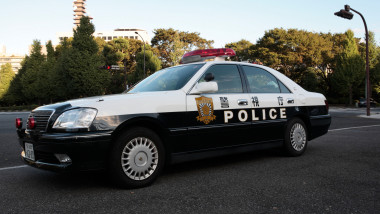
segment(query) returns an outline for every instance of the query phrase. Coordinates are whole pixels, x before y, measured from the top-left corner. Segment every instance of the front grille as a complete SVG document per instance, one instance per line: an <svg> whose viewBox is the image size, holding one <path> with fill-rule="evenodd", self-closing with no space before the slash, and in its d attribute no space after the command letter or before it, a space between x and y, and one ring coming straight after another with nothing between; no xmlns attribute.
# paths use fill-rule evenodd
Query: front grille
<svg viewBox="0 0 380 214"><path fill-rule="evenodd" d="M39 110L37 111L33 111L29 116L29 118L33 117L35 119L36 125L35 129L33 129L37 131L41 131L45 132L47 128L48 122L50 118L51 114L52 116L53 111L49 110ZM29 127L27 124L27 128L29 129Z"/></svg>

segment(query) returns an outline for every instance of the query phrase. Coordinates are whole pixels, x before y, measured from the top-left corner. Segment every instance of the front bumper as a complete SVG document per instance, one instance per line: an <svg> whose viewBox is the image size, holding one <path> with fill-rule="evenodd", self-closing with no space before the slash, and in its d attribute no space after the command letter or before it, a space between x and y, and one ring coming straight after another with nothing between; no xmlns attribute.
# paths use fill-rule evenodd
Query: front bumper
<svg viewBox="0 0 380 214"><path fill-rule="evenodd" d="M18 131L20 145L25 151L25 143L29 143L33 145L35 160L31 160L25 157L25 152L21 152L21 157L24 162L29 165L38 168L55 171L83 171L104 169L106 166L107 157L112 139L111 131L105 132L71 133L46 133L36 136L27 134L22 130ZM71 161L69 162L60 162L54 154L65 154L70 157Z"/></svg>

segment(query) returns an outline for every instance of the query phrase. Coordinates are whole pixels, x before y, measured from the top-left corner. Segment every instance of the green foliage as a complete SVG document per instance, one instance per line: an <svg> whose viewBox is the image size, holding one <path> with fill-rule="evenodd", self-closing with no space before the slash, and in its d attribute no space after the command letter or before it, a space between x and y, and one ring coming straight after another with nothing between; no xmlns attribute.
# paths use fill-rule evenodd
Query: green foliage
<svg viewBox="0 0 380 214"><path fill-rule="evenodd" d="M49 40L46 45L47 52L47 56L46 59L42 65L40 70L40 74L44 77L44 80L40 86L40 92L43 91L43 96L41 99L45 100L44 101L44 103L53 102L53 101L56 97L56 90L57 92L56 84L57 76L55 68L56 62L55 52L51 41Z"/></svg>
<svg viewBox="0 0 380 214"><path fill-rule="evenodd" d="M325 86L323 81L319 75L318 76L315 68L308 67L304 72L303 72L299 83L303 88L309 91L323 93L326 86Z"/></svg>
<svg viewBox="0 0 380 214"><path fill-rule="evenodd" d="M212 48L213 40L208 40L201 38L199 33L194 32L192 33L180 31L171 28L167 29L154 29L154 36L151 42L153 48L157 48L162 65L164 68L176 65L179 61L184 52L187 52L195 49L199 49Z"/></svg>
<svg viewBox="0 0 380 214"><path fill-rule="evenodd" d="M171 44L169 44L169 48L173 51L169 52L169 58L171 62L171 66L174 66L179 65L181 58L185 52L185 50L183 47L185 46L185 42L183 42L180 40L180 36L178 32L175 32L172 37L173 39Z"/></svg>
<svg viewBox="0 0 380 214"><path fill-rule="evenodd" d="M370 78L373 88L373 92L374 97L376 100L380 100L380 53L377 58L378 58L378 62L374 67L374 68L370 70Z"/></svg>
<svg viewBox="0 0 380 214"><path fill-rule="evenodd" d="M42 65L45 60L45 56L41 52L41 44L39 40L34 40L32 46L32 50L30 56L26 61L24 65L25 67L25 73L21 78L22 90L22 94L27 98L26 102L29 103L37 100L40 105L42 100L42 99L47 96L46 91L40 89L46 83L44 73L40 72L42 69Z"/></svg>
<svg viewBox="0 0 380 214"><path fill-rule="evenodd" d="M22 67L19 69L18 73L13 79L10 83L9 90L4 95L2 100L4 104L5 105L9 106L10 105L21 105L25 104L27 98L23 95L22 91L23 87L21 81L21 79L24 75L26 71L26 66L25 66L29 58L27 55L24 59L21 63Z"/></svg>
<svg viewBox="0 0 380 214"><path fill-rule="evenodd" d="M304 67L305 69L308 67L317 67L323 63L323 58L327 52L331 51L332 45L326 38L317 33L313 33L302 30L292 29L285 30L283 29L276 28L266 32L264 36L258 40L256 45L252 47L252 55L257 58L266 65L275 68L288 76L296 75L294 73L295 68ZM301 75L297 74L296 78Z"/></svg>
<svg viewBox="0 0 380 214"><path fill-rule="evenodd" d="M375 33L370 31L369 30L368 38L369 42L368 43L369 61L369 65L370 69L372 69L379 63L379 59L378 57L380 53L380 48L376 46ZM361 57L362 55L363 60L366 60L366 44L364 39L363 41L365 42L360 42L359 45L359 50Z"/></svg>
<svg viewBox="0 0 380 214"><path fill-rule="evenodd" d="M144 44L141 40L131 39L118 38L108 42L104 46L102 54L104 63L104 65L119 65L122 70L111 70L111 83L107 91L109 93L119 93L126 90L127 81L130 86L131 82L135 82L135 75L134 73L136 69L136 57L137 53L143 49ZM128 81L127 80L128 76Z"/></svg>
<svg viewBox="0 0 380 214"><path fill-rule="evenodd" d="M235 51L236 55L237 56L230 58L234 61L248 61L253 62L254 60L251 56L251 48L253 45L252 43L246 40L243 39L237 42L228 43L224 46L227 48L231 48Z"/></svg>
<svg viewBox="0 0 380 214"><path fill-rule="evenodd" d="M13 79L15 75L15 73L13 72L11 64L8 63L6 64L1 65L0 72L0 100L2 100L4 99L4 95L7 93L10 86L10 84Z"/></svg>
<svg viewBox="0 0 380 214"><path fill-rule="evenodd" d="M74 31L74 38L66 38L54 49L50 41L46 44L47 50L47 56L41 55L41 46L39 40L33 41L31 56L26 56L17 75L10 81L9 76L4 74L9 71L9 66L1 68L0 79L0 94L2 105L22 105L34 103L46 103L88 96L122 92L126 87L140 81L144 76L143 66L144 62L143 52L144 44L141 40L119 38L108 42L91 36L95 29L87 16L81 19L81 25ZM237 55L231 60L240 61L258 62L278 70L297 82L307 90L321 92L328 96L330 101L343 102L351 102L353 97L357 98L364 95L364 73L365 43L354 37L350 30L344 34L318 33L308 32L303 30L275 28L266 32L254 45L246 40L228 43L225 47L234 49ZM146 77L160 69L178 64L181 57L186 52L196 49L212 48L213 41L201 38L199 33L193 32L184 32L170 29L156 29L152 41L152 47L146 43ZM374 97L378 102L380 98L380 49L374 39L374 34L370 31L369 38L370 72L371 84ZM120 65L120 70L111 70L99 69L105 65ZM8 81L8 85L2 83Z"/></svg>
<svg viewBox="0 0 380 214"><path fill-rule="evenodd" d="M66 46L66 50L61 52L61 58L58 62L57 71L59 78L64 89L63 97L74 98L91 96L104 94L109 83L110 78L110 74L106 71L99 69L102 65L101 57L98 54L98 46L92 35L95 30L94 26L88 17L81 17L80 24L74 31L74 35L71 48Z"/></svg>
<svg viewBox="0 0 380 214"><path fill-rule="evenodd" d="M161 62L158 58L158 57L154 55L152 51L148 49L148 50L145 51L145 77L144 74L144 53L140 51L137 55L136 59L137 63L136 70L131 76L129 80L130 84L134 84L146 77L161 69Z"/></svg>
<svg viewBox="0 0 380 214"><path fill-rule="evenodd" d="M365 65L363 60L359 53L356 41L353 32L349 29L346 33L346 38L343 44L343 52L336 56L336 67L331 77L334 84L334 88L336 93L344 96L349 96L348 101L351 106L352 104L353 96L353 92L358 90L359 83L363 82L365 75Z"/></svg>

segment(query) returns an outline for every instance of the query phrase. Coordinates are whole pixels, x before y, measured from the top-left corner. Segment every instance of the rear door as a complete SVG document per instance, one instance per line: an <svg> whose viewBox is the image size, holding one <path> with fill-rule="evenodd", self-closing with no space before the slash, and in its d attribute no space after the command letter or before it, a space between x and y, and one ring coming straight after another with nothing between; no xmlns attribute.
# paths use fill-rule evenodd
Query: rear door
<svg viewBox="0 0 380 214"><path fill-rule="evenodd" d="M199 150L222 147L226 147L234 145L249 143L249 130L251 125L251 121L249 117L249 112L252 107L252 103L247 92L243 87L242 74L239 70L237 65L233 64L214 64L207 69L198 82L205 81L206 74L214 76L214 80L218 85L218 92L198 95L187 95L187 108L188 116L187 120L189 124L188 129L189 136L186 150Z"/></svg>
<svg viewBox="0 0 380 214"><path fill-rule="evenodd" d="M252 113L252 128L251 132L253 136L253 141L258 142L277 140L283 138L284 130L284 126L286 123L288 115L288 108L295 106L294 94L279 80L269 72L261 68L253 66L243 65L242 69L246 77L248 90L249 90L249 96L253 106Z"/></svg>

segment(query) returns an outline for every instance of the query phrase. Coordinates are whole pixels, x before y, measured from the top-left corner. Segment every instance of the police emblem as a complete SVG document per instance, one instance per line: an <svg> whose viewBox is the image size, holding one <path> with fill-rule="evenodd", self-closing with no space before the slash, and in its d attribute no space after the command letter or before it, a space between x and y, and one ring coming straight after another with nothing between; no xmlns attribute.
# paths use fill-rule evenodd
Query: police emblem
<svg viewBox="0 0 380 214"><path fill-rule="evenodd" d="M213 115L213 102L212 98L202 97L198 97L200 98L195 98L196 101L199 114L200 115L196 117L198 121L203 122L206 124L208 124L212 121L216 119L216 117L217 116Z"/></svg>

